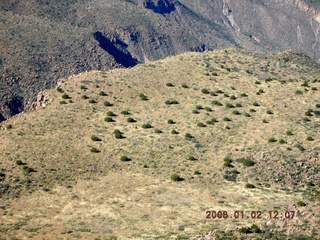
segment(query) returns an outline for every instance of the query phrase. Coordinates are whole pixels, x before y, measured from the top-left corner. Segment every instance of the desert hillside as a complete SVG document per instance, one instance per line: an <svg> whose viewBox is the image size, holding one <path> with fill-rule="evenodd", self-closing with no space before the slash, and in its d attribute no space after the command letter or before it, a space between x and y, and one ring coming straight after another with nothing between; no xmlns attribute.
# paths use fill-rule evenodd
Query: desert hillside
<svg viewBox="0 0 320 240"><path fill-rule="evenodd" d="M210 239L319 239L320 175L319 149L320 99L320 66L305 55L289 52L271 55L252 54L238 49L226 49L202 53L186 53L126 69L86 72L63 79L57 88L46 91L38 103L38 110L24 112L0 124L0 239L192 239L201 239L199 235L214 236ZM220 217L207 219L207 215Z"/></svg>
<svg viewBox="0 0 320 240"><path fill-rule="evenodd" d="M256 52L273 53L291 49L304 53L316 61L320 59L319 42L319 1L309 0L290 0L276 1L258 0L254 1L248 0L239 1L221 0L198 1L188 0L95 0L49 1L31 0L27 1L8 0L0 2L0 122L31 107L39 92L56 86L58 80L82 72L92 70L107 70L123 66L127 67L134 66L138 63L148 62L189 51L201 52L229 47L237 47Z"/></svg>

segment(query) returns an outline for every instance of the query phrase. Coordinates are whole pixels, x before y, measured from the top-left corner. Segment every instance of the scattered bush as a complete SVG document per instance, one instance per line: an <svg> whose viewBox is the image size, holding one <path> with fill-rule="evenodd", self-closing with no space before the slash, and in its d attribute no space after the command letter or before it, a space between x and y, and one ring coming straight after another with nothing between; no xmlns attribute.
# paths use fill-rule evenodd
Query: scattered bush
<svg viewBox="0 0 320 240"><path fill-rule="evenodd" d="M256 112L256 110L255 109L251 109L248 111L252 112Z"/></svg>
<svg viewBox="0 0 320 240"><path fill-rule="evenodd" d="M226 117L225 118L224 116L223 121L232 121L230 118Z"/></svg>
<svg viewBox="0 0 320 240"><path fill-rule="evenodd" d="M180 86L183 88L189 88L187 84L186 85L185 83Z"/></svg>
<svg viewBox="0 0 320 240"><path fill-rule="evenodd" d="M320 104L316 104L315 106L316 108L320 108Z"/></svg>
<svg viewBox="0 0 320 240"><path fill-rule="evenodd" d="M238 111L236 110L231 113L234 115L240 115L242 114Z"/></svg>
<svg viewBox="0 0 320 240"><path fill-rule="evenodd" d="M226 106L226 108L235 108L235 106L233 104L229 103L227 103Z"/></svg>
<svg viewBox="0 0 320 240"><path fill-rule="evenodd" d="M130 117L131 118L127 118L127 122L130 123L136 122L136 120L135 119Z"/></svg>
<svg viewBox="0 0 320 240"><path fill-rule="evenodd" d="M194 138L193 137L190 133L186 133L185 136L185 138L189 140L190 139Z"/></svg>
<svg viewBox="0 0 320 240"><path fill-rule="evenodd" d="M17 160L16 163L16 165L25 165L21 160Z"/></svg>
<svg viewBox="0 0 320 240"><path fill-rule="evenodd" d="M200 105L196 105L196 109L198 110L202 110L204 108Z"/></svg>
<svg viewBox="0 0 320 240"><path fill-rule="evenodd" d="M222 94L225 93L221 90L216 90L216 93L218 94Z"/></svg>
<svg viewBox="0 0 320 240"><path fill-rule="evenodd" d="M65 91L59 87L57 87L57 90L59 93L63 93Z"/></svg>
<svg viewBox="0 0 320 240"><path fill-rule="evenodd" d="M162 130L158 129L155 129L155 133L159 134L162 133Z"/></svg>
<svg viewBox="0 0 320 240"><path fill-rule="evenodd" d="M179 104L179 102L178 101L173 99L168 99L170 100L166 100L165 103L166 105Z"/></svg>
<svg viewBox="0 0 320 240"><path fill-rule="evenodd" d="M112 111L108 111L107 114L107 116L112 117L112 116L116 116L117 115L112 112Z"/></svg>
<svg viewBox="0 0 320 240"><path fill-rule="evenodd" d="M109 122L114 122L114 120L110 117L105 117L104 121Z"/></svg>
<svg viewBox="0 0 320 240"><path fill-rule="evenodd" d="M244 186L247 188L252 189L256 187L253 185L254 184L248 183Z"/></svg>
<svg viewBox="0 0 320 240"><path fill-rule="evenodd" d="M241 158L240 157L239 162L243 164L244 166L249 167L253 166L255 163L252 159L248 158Z"/></svg>
<svg viewBox="0 0 320 240"><path fill-rule="evenodd" d="M213 105L218 106L223 106L223 104L216 100L213 100L212 103Z"/></svg>
<svg viewBox="0 0 320 240"><path fill-rule="evenodd" d="M251 115L247 113L244 113L244 116L247 117L251 117Z"/></svg>
<svg viewBox="0 0 320 240"><path fill-rule="evenodd" d="M306 150L301 144L298 144L296 147L302 152Z"/></svg>
<svg viewBox="0 0 320 240"><path fill-rule="evenodd" d="M177 181L175 182L179 181L181 181L184 180L180 177L181 176L176 173L172 173L174 174L171 174L170 179L173 181Z"/></svg>
<svg viewBox="0 0 320 240"><path fill-rule="evenodd" d="M90 99L89 102L89 103L93 103L91 104L96 103L97 103L94 99Z"/></svg>
<svg viewBox="0 0 320 240"><path fill-rule="evenodd" d="M195 172L194 170L194 175L201 175L201 172L197 170Z"/></svg>
<svg viewBox="0 0 320 240"><path fill-rule="evenodd" d="M6 127L7 130L11 130L13 127L13 125L12 124L8 124Z"/></svg>
<svg viewBox="0 0 320 240"><path fill-rule="evenodd" d="M70 99L70 96L67 94L63 94L62 97L62 99Z"/></svg>
<svg viewBox="0 0 320 240"><path fill-rule="evenodd" d="M169 123L167 124L175 124L175 122L171 119L170 118L167 122Z"/></svg>
<svg viewBox="0 0 320 240"><path fill-rule="evenodd" d="M87 95L82 95L82 97L81 98L85 100L89 98Z"/></svg>
<svg viewBox="0 0 320 240"><path fill-rule="evenodd" d="M125 156L121 156L120 159L122 161L130 161L131 159L129 157Z"/></svg>
<svg viewBox="0 0 320 240"><path fill-rule="evenodd" d="M124 110L120 112L122 113L120 114L126 115L130 115L130 112L128 110Z"/></svg>
<svg viewBox="0 0 320 240"><path fill-rule="evenodd" d="M210 107L206 107L203 109L209 112L213 111L212 110Z"/></svg>
<svg viewBox="0 0 320 240"><path fill-rule="evenodd" d="M273 137L272 137L268 139L268 142L271 143L277 142L277 140Z"/></svg>
<svg viewBox="0 0 320 240"><path fill-rule="evenodd" d="M268 120L264 119L261 121L264 123L268 123Z"/></svg>
<svg viewBox="0 0 320 240"><path fill-rule="evenodd" d="M81 85L80 88L82 90L87 90L87 87L83 85Z"/></svg>
<svg viewBox="0 0 320 240"><path fill-rule="evenodd" d="M206 125L204 123L200 122L196 124L198 125L196 126L201 127L205 127Z"/></svg>
<svg viewBox="0 0 320 240"><path fill-rule="evenodd" d="M142 127L143 128L145 129L152 128L152 125L149 123L145 123L147 124L143 124Z"/></svg>
<svg viewBox="0 0 320 240"><path fill-rule="evenodd" d="M216 123L219 122L216 118L213 117L211 120L212 123Z"/></svg>
<svg viewBox="0 0 320 240"><path fill-rule="evenodd" d="M287 143L284 139L280 139L279 142L281 144L286 144Z"/></svg>
<svg viewBox="0 0 320 240"><path fill-rule="evenodd" d="M175 86L171 83L166 83L166 86L171 87Z"/></svg>
<svg viewBox="0 0 320 240"><path fill-rule="evenodd" d="M187 160L194 161L197 159L193 156L191 155L187 158L189 159Z"/></svg>
<svg viewBox="0 0 320 240"><path fill-rule="evenodd" d="M100 152L97 148L93 147L89 150L94 153L99 153Z"/></svg>
<svg viewBox="0 0 320 240"><path fill-rule="evenodd" d="M295 94L298 95L302 95L304 93L300 90L296 90Z"/></svg>
<svg viewBox="0 0 320 240"><path fill-rule="evenodd" d="M58 102L61 104L67 104L67 102L63 100L63 101Z"/></svg>
<svg viewBox="0 0 320 240"><path fill-rule="evenodd" d="M104 106L109 107L113 106L113 104L108 101L105 101L104 104Z"/></svg>
<svg viewBox="0 0 320 240"><path fill-rule="evenodd" d="M287 132L286 130L286 135L290 136L294 135L292 131L288 130Z"/></svg>
<svg viewBox="0 0 320 240"><path fill-rule="evenodd" d="M225 93L224 92L224 97L229 97L229 95Z"/></svg>
<svg viewBox="0 0 320 240"><path fill-rule="evenodd" d="M266 113L272 115L273 114L272 110L267 110Z"/></svg>
<svg viewBox="0 0 320 240"><path fill-rule="evenodd" d="M172 129L171 134L178 134L180 133L175 130L173 130Z"/></svg>
<svg viewBox="0 0 320 240"><path fill-rule="evenodd" d="M302 201L298 201L297 204L299 206L303 207L307 205L306 203Z"/></svg>
<svg viewBox="0 0 320 240"><path fill-rule="evenodd" d="M25 174L30 174L28 173L36 172L36 170L32 168L27 166L23 166L23 168L22 168Z"/></svg>
<svg viewBox="0 0 320 240"><path fill-rule="evenodd" d="M212 96L218 96L215 92L211 91L210 94Z"/></svg>
<svg viewBox="0 0 320 240"><path fill-rule="evenodd" d="M140 94L139 95L140 99L144 101L147 101L148 99L148 97L142 93Z"/></svg>
<svg viewBox="0 0 320 240"><path fill-rule="evenodd" d="M240 103L236 103L236 107L242 107L242 104Z"/></svg>
<svg viewBox="0 0 320 240"><path fill-rule="evenodd" d="M257 102L255 102L254 101L253 106L259 106L261 105Z"/></svg>
<svg viewBox="0 0 320 240"><path fill-rule="evenodd" d="M303 81L305 82L300 85L304 87L309 87L308 81Z"/></svg>
<svg viewBox="0 0 320 240"><path fill-rule="evenodd" d="M198 114L201 113L197 110L195 109L191 112L194 114Z"/></svg>
<svg viewBox="0 0 320 240"><path fill-rule="evenodd" d="M91 138L92 141L101 141L101 139L95 135L92 135Z"/></svg>
<svg viewBox="0 0 320 240"><path fill-rule="evenodd" d="M313 137L309 136L305 139L309 141L313 141L315 139Z"/></svg>
<svg viewBox="0 0 320 240"><path fill-rule="evenodd" d="M210 93L208 89L205 88L200 91L204 94L209 94Z"/></svg>
<svg viewBox="0 0 320 240"><path fill-rule="evenodd" d="M311 121L309 118L305 117L303 119L304 122L308 122Z"/></svg>
<svg viewBox="0 0 320 240"><path fill-rule="evenodd" d="M259 81L254 81L256 82L254 83L258 85L262 83Z"/></svg>
<svg viewBox="0 0 320 240"><path fill-rule="evenodd" d="M247 97L249 96L245 93L243 93L239 96L243 97Z"/></svg>
<svg viewBox="0 0 320 240"><path fill-rule="evenodd" d="M104 91L100 91L99 94L99 96L107 96L107 95Z"/></svg>
<svg viewBox="0 0 320 240"><path fill-rule="evenodd" d="M236 100L237 98L233 95L231 96L230 97L231 100Z"/></svg>

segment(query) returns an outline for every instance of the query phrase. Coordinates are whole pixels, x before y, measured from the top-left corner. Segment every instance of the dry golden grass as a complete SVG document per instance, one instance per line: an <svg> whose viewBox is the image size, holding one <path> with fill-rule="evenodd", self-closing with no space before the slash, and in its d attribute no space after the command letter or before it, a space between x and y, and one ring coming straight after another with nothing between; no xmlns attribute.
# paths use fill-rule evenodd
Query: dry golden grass
<svg viewBox="0 0 320 240"><path fill-rule="evenodd" d="M115 236L119 239L184 238L211 231L229 230L238 237L237 228L256 224L267 232L274 231L286 234L318 234L319 214L307 217L308 211L320 209L316 202L319 197L319 139L317 133L320 118L316 115L320 86L318 65L299 55L290 52L272 56L250 54L233 49L204 53L188 53L128 69L120 69L107 72L89 72L70 77L59 86L65 93L54 90L45 93L53 100L45 108L21 114L1 124L0 155L0 169L6 175L1 185L2 203L0 222L0 236L40 239L91 239ZM287 220L287 227L280 228L277 222L275 226L266 227L268 212L277 209L283 212L299 201L307 202L307 207L297 207L301 213L299 219ZM225 219L205 220L207 210L244 211L263 211L263 219ZM239 170L235 181L229 181L225 178L226 172L234 169ZM252 159L255 163L253 167L245 167L238 159L243 157ZM173 182L169 176L177 172L185 181ZM231 156L233 168L224 167L224 157ZM114 122L103 121L109 111L115 113ZM210 92L220 90L225 93L214 95L202 93L204 88ZM198 109L199 114L192 113L198 104L213 110ZM308 109L312 110L309 123L303 120ZM124 138L118 139L113 133L115 129L120 130ZM178 104L164 104L169 99L176 100ZM102 141L91 141L91 135L97 136ZM142 93L149 99L145 102L138 96ZM128 156L131 161L120 161L121 156ZM219 121L213 124L206 123L214 117ZM247 183L254 184L254 189L244 188ZM221 102L222 106L212 105L213 100ZM128 123L127 117L135 118L136 122ZM145 123L150 123L152 128L141 128ZM239 106L234 108L226 108L227 103ZM71 99L62 99L62 94L67 94ZM104 106L104 101L109 101L113 106ZM272 143L267 140L273 137L278 141ZM286 134L289 129L294 133L291 137ZM129 110L129 115L122 115L123 110ZM187 132L194 138L185 139ZM307 80L309 87L300 85ZM195 161L188 160L189 156L195 156ZM197 123L204 123L206 127L199 127ZM314 141L308 141L307 136L312 136ZM155 129L160 129L163 133L155 133ZM99 153L90 152L95 147ZM102 90L107 96L98 95ZM279 143L280 139L286 140L284 144ZM179 134L172 134L172 130L176 130ZM170 118L175 124L168 124ZM92 98L97 103L89 103ZM36 171L29 173L31 167ZM232 121L223 121L227 117ZM24 165L16 164L20 160ZM302 94L295 94L300 89ZM253 106L254 101L260 106Z"/></svg>

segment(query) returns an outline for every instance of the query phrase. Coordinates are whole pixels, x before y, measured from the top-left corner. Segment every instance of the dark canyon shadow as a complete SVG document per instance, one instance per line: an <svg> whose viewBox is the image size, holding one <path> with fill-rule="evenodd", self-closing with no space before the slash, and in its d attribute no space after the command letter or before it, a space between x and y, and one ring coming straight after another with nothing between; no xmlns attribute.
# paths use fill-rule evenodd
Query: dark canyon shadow
<svg viewBox="0 0 320 240"><path fill-rule="evenodd" d="M125 67L132 67L138 64L139 62L137 59L133 58L129 51L126 49L128 46L127 44L118 39L115 40L117 41L111 41L102 34L102 33L98 31L94 33L94 37L99 43L100 47L106 51L110 54L115 58L116 62L124 66Z"/></svg>

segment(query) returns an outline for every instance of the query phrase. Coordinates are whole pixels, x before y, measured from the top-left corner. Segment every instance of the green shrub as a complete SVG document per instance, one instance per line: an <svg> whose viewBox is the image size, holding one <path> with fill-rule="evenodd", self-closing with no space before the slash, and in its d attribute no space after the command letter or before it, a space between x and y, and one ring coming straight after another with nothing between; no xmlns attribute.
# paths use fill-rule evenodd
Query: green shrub
<svg viewBox="0 0 320 240"><path fill-rule="evenodd" d="M309 141L313 141L315 139L313 137L309 136L305 139Z"/></svg>
<svg viewBox="0 0 320 240"><path fill-rule="evenodd" d="M114 120L110 117L105 117L104 121L109 122L114 122Z"/></svg>
<svg viewBox="0 0 320 240"><path fill-rule="evenodd" d="M62 97L62 99L70 99L70 96L67 94L63 94Z"/></svg>
<svg viewBox="0 0 320 240"><path fill-rule="evenodd" d="M216 90L215 93L219 94L223 94L224 92L221 90Z"/></svg>
<svg viewBox="0 0 320 240"><path fill-rule="evenodd" d="M218 73L216 72L212 72L212 76L218 76Z"/></svg>
<svg viewBox="0 0 320 240"><path fill-rule="evenodd" d="M244 186L247 188L252 189L256 187L253 185L254 184L248 183Z"/></svg>
<svg viewBox="0 0 320 240"><path fill-rule="evenodd" d="M67 104L67 102L63 100L63 101L58 102L61 104Z"/></svg>
<svg viewBox="0 0 320 240"><path fill-rule="evenodd" d="M237 98L233 95L231 96L230 97L231 100L236 100Z"/></svg>
<svg viewBox="0 0 320 240"><path fill-rule="evenodd" d="M290 136L294 135L292 131L288 130L287 132L286 130L286 135Z"/></svg>
<svg viewBox="0 0 320 240"><path fill-rule="evenodd" d="M264 123L268 123L268 120L264 119L261 121Z"/></svg>
<svg viewBox="0 0 320 240"><path fill-rule="evenodd" d="M229 97L229 95L225 93L224 92L224 97Z"/></svg>
<svg viewBox="0 0 320 240"><path fill-rule="evenodd" d="M271 143L277 142L277 140L273 137L272 137L268 139L268 142Z"/></svg>
<svg viewBox="0 0 320 240"><path fill-rule="evenodd" d="M198 125L196 126L201 127L205 127L206 125L204 123L200 122L196 124Z"/></svg>
<svg viewBox="0 0 320 240"><path fill-rule="evenodd" d="M233 104L229 103L227 103L226 106L226 108L235 108L235 106Z"/></svg>
<svg viewBox="0 0 320 240"><path fill-rule="evenodd" d="M149 123L145 123L147 124L143 124L142 127L143 128L145 129L152 128L152 125Z"/></svg>
<svg viewBox="0 0 320 240"><path fill-rule="evenodd" d="M244 116L247 117L251 117L251 115L247 113L244 113Z"/></svg>
<svg viewBox="0 0 320 240"><path fill-rule="evenodd" d="M22 168L25 174L30 174L28 173L36 172L36 170L32 168L27 166L23 166L23 168Z"/></svg>
<svg viewBox="0 0 320 240"><path fill-rule="evenodd" d="M302 201L298 201L297 204L299 206L303 207L307 205L306 203Z"/></svg>
<svg viewBox="0 0 320 240"><path fill-rule="evenodd" d="M213 111L212 110L210 107L206 107L203 109L209 112Z"/></svg>
<svg viewBox="0 0 320 240"><path fill-rule="evenodd" d="M191 111L193 112L191 113L195 114L199 114L200 112L197 110L195 109Z"/></svg>
<svg viewBox="0 0 320 240"><path fill-rule="evenodd" d="M144 101L147 101L148 99L148 97L142 93L140 94L139 95L140 99Z"/></svg>
<svg viewBox="0 0 320 240"><path fill-rule="evenodd" d="M107 95L104 91L100 91L99 94L99 96L107 96Z"/></svg>
<svg viewBox="0 0 320 240"><path fill-rule="evenodd" d="M239 162L243 164L244 166L249 167L253 166L255 163L251 158L241 158L240 157Z"/></svg>
<svg viewBox="0 0 320 240"><path fill-rule="evenodd" d="M122 139L123 137L122 133L120 132L115 132L114 135L115 133L115 138L118 139Z"/></svg>
<svg viewBox="0 0 320 240"><path fill-rule="evenodd" d="M304 93L300 90L296 90L295 94L298 95L302 95Z"/></svg>
<svg viewBox="0 0 320 240"><path fill-rule="evenodd" d="M173 99L168 99L170 100L166 100L165 103L166 105L179 104L179 102L178 101Z"/></svg>
<svg viewBox="0 0 320 240"><path fill-rule="evenodd" d="M93 103L91 104L96 103L97 103L94 99L90 99L89 102L89 103Z"/></svg>
<svg viewBox="0 0 320 240"><path fill-rule="evenodd" d="M213 91L211 91L210 94L212 96L219 96Z"/></svg>
<svg viewBox="0 0 320 240"><path fill-rule="evenodd" d="M306 150L301 144L299 144L296 146L301 152L302 150L302 152Z"/></svg>
<svg viewBox="0 0 320 240"><path fill-rule="evenodd" d="M120 114L126 115L130 115L130 112L128 110L124 110L120 112L122 113Z"/></svg>
<svg viewBox="0 0 320 240"><path fill-rule="evenodd" d="M306 116L314 116L312 114L313 110L312 109L308 109L305 113Z"/></svg>
<svg viewBox="0 0 320 240"><path fill-rule="evenodd" d="M155 129L155 133L159 134L162 133L162 130L158 129Z"/></svg>
<svg viewBox="0 0 320 240"><path fill-rule="evenodd" d="M167 122L169 123L167 124L175 124L175 122L171 119L170 118Z"/></svg>
<svg viewBox="0 0 320 240"><path fill-rule="evenodd" d="M261 105L257 102L255 102L254 101L253 106L259 106Z"/></svg>
<svg viewBox="0 0 320 240"><path fill-rule="evenodd" d="M259 81L254 81L256 82L254 83L258 85L262 83Z"/></svg>
<svg viewBox="0 0 320 240"><path fill-rule="evenodd" d="M311 121L309 118L305 117L303 119L304 122L308 122Z"/></svg>
<svg viewBox="0 0 320 240"><path fill-rule="evenodd" d="M231 157L230 156L226 156L223 160L225 162L231 163L233 161Z"/></svg>
<svg viewBox="0 0 320 240"><path fill-rule="evenodd" d="M171 87L175 86L171 83L166 83L166 86Z"/></svg>
<svg viewBox="0 0 320 240"><path fill-rule="evenodd" d="M196 159L194 156L190 155L189 157L188 155L188 160L193 161L197 160Z"/></svg>
<svg viewBox="0 0 320 240"><path fill-rule="evenodd" d="M255 109L251 109L248 111L252 112L256 112L256 110Z"/></svg>
<svg viewBox="0 0 320 240"><path fill-rule="evenodd" d="M273 114L272 110L267 110L266 113L272 115Z"/></svg>
<svg viewBox="0 0 320 240"><path fill-rule="evenodd" d="M255 233L262 233L262 231L257 225L253 224L251 227L252 232Z"/></svg>
<svg viewBox="0 0 320 240"><path fill-rule="evenodd" d="M11 130L13 127L13 125L12 124L8 124L6 127L7 130Z"/></svg>
<svg viewBox="0 0 320 240"><path fill-rule="evenodd" d="M232 129L228 126L226 126L225 129L229 130Z"/></svg>
<svg viewBox="0 0 320 240"><path fill-rule="evenodd" d="M316 108L320 108L320 104L316 104L315 106Z"/></svg>
<svg viewBox="0 0 320 240"><path fill-rule="evenodd" d="M249 96L245 93L243 93L239 96L243 97L247 97Z"/></svg>
<svg viewBox="0 0 320 240"><path fill-rule="evenodd" d="M231 113L234 115L240 115L242 114L238 111L236 110Z"/></svg>
<svg viewBox="0 0 320 240"><path fill-rule="evenodd" d="M204 94L209 94L210 93L208 89L205 88L200 91Z"/></svg>
<svg viewBox="0 0 320 240"><path fill-rule="evenodd" d="M130 117L131 118L127 118L127 122L130 123L136 122L136 120L135 119Z"/></svg>
<svg viewBox="0 0 320 240"><path fill-rule="evenodd" d="M213 105L218 106L223 106L223 104L216 100L213 100L212 103Z"/></svg>
<svg viewBox="0 0 320 240"><path fill-rule="evenodd" d="M21 160L17 160L16 163L16 165L25 165Z"/></svg>
<svg viewBox="0 0 320 240"><path fill-rule="evenodd" d="M183 88L189 88L187 84L186 85L185 83L180 86Z"/></svg>
<svg viewBox="0 0 320 240"><path fill-rule="evenodd" d="M130 161L131 159L129 157L125 156L121 156L120 159L122 161Z"/></svg>
<svg viewBox="0 0 320 240"><path fill-rule="evenodd" d="M190 139L194 138L193 137L190 133L186 133L185 136L185 138L189 140Z"/></svg>
<svg viewBox="0 0 320 240"><path fill-rule="evenodd" d="M80 88L82 90L87 90L87 87L83 85L81 85Z"/></svg>
<svg viewBox="0 0 320 240"><path fill-rule="evenodd" d="M107 116L112 117L112 116L116 116L117 115L112 112L112 111L108 111L107 114Z"/></svg>
<svg viewBox="0 0 320 240"><path fill-rule="evenodd" d="M172 129L171 134L178 134L180 133L175 130L173 130Z"/></svg>
<svg viewBox="0 0 320 240"><path fill-rule="evenodd" d="M113 106L113 104L108 101L105 101L104 104L104 106L109 107Z"/></svg>
<svg viewBox="0 0 320 240"><path fill-rule="evenodd" d="M57 87L57 90L59 93L63 93L65 91L59 87Z"/></svg>
<svg viewBox="0 0 320 240"><path fill-rule="evenodd" d="M81 98L85 100L89 98L87 95L82 95L82 97Z"/></svg>
<svg viewBox="0 0 320 240"><path fill-rule="evenodd" d="M226 117L225 118L224 116L223 121L232 121L230 118Z"/></svg>
<svg viewBox="0 0 320 240"><path fill-rule="evenodd" d="M213 123L215 123L220 122L215 118L213 117L210 121Z"/></svg>
<svg viewBox="0 0 320 240"><path fill-rule="evenodd" d="M279 139L279 143L282 144L286 144L287 142L283 139Z"/></svg>
<svg viewBox="0 0 320 240"><path fill-rule="evenodd" d="M236 107L242 107L242 104L240 103L236 103Z"/></svg>
<svg viewBox="0 0 320 240"><path fill-rule="evenodd" d="M101 141L101 139L95 135L92 135L91 138L92 141Z"/></svg>
<svg viewBox="0 0 320 240"><path fill-rule="evenodd" d="M93 147L89 150L94 153L99 153L100 152L97 148Z"/></svg>
<svg viewBox="0 0 320 240"><path fill-rule="evenodd" d="M229 162L224 162L224 166L223 164L224 167L229 167L230 168L235 167Z"/></svg>
<svg viewBox="0 0 320 240"><path fill-rule="evenodd" d="M201 175L201 172L197 170L195 172L194 170L194 175Z"/></svg>
<svg viewBox="0 0 320 240"><path fill-rule="evenodd" d="M198 110L202 110L204 108L200 105L196 105L196 109Z"/></svg>
<svg viewBox="0 0 320 240"><path fill-rule="evenodd" d="M309 85L308 81L303 81L305 82L300 85L304 87L309 87Z"/></svg>
<svg viewBox="0 0 320 240"><path fill-rule="evenodd" d="M180 177L181 176L176 173L172 173L174 174L171 174L170 179L173 181L182 181L182 178Z"/></svg>

